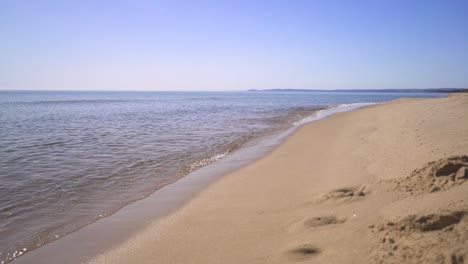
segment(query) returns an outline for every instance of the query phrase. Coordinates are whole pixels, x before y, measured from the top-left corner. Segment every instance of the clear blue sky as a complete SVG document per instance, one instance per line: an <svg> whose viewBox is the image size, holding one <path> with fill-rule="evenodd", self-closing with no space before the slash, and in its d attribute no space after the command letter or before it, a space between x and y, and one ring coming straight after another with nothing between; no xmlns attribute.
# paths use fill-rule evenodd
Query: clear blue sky
<svg viewBox="0 0 468 264"><path fill-rule="evenodd" d="M234 90L277 88L333 89L348 88L405 88L468 87L468 0L447 0L435 1L428 0L320 1L120 1L77 0L73 1L1 0L0 8L0 89L95 90Z"/></svg>

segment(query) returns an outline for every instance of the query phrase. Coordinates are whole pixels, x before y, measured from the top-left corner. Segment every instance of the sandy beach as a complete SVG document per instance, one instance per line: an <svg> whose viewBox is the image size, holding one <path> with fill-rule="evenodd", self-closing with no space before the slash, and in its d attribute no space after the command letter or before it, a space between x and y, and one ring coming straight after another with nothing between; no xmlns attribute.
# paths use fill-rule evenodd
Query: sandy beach
<svg viewBox="0 0 468 264"><path fill-rule="evenodd" d="M305 125L269 154L250 165L225 176L208 187L175 213L156 223L114 249L95 258L92 263L292 263L296 262L315 263L462 263L468 256L468 159L468 135L468 94L455 94L445 98L403 99L334 115L328 118Z"/></svg>

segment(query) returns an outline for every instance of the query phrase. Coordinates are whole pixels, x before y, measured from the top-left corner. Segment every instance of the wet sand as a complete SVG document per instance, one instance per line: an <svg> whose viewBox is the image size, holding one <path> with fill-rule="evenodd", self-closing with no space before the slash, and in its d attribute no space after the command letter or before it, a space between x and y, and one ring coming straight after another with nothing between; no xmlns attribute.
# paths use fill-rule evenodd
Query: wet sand
<svg viewBox="0 0 468 264"><path fill-rule="evenodd" d="M337 114L326 119L305 125L267 156L216 181L176 212L141 232L112 250L94 259L93 263L289 263L307 261L318 263L462 263L468 256L468 156L468 131L468 95L456 94L446 98L418 99L400 99L392 102Z"/></svg>

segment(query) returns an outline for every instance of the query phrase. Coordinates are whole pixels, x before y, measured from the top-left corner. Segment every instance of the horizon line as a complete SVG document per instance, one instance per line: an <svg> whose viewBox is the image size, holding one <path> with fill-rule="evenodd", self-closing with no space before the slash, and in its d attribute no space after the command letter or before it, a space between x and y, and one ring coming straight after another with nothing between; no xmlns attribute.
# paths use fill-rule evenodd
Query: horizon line
<svg viewBox="0 0 468 264"><path fill-rule="evenodd" d="M59 89L8 89L0 89L0 92L15 92L13 91L20 92L237 92L260 91L279 91L283 90L285 91L289 90L308 91L365 91L388 90L448 90L453 89L460 90L464 90L468 89L468 88L464 87L440 87L436 88L433 87L429 88L356 88L324 89L318 89L296 88L272 88L258 89L254 88L242 90L138 90L116 89L103 90L95 89L76 89L71 90Z"/></svg>

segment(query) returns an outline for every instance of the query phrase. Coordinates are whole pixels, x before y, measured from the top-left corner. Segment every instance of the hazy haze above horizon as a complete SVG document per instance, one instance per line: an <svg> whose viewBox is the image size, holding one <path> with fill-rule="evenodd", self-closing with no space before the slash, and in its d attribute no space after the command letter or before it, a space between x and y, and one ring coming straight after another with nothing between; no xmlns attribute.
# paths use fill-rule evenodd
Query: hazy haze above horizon
<svg viewBox="0 0 468 264"><path fill-rule="evenodd" d="M230 3L223 1L11 1L0 1L0 90L175 90L200 90L213 91L282 88L324 89L424 88L468 87L468 1L237 1Z"/></svg>

